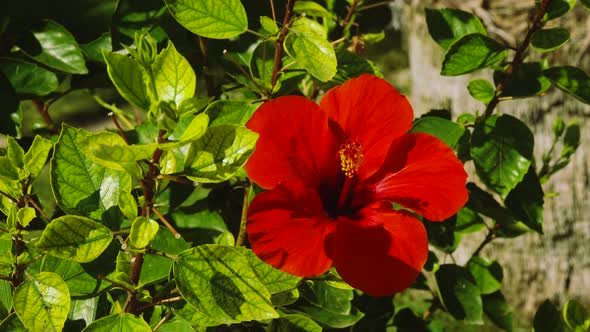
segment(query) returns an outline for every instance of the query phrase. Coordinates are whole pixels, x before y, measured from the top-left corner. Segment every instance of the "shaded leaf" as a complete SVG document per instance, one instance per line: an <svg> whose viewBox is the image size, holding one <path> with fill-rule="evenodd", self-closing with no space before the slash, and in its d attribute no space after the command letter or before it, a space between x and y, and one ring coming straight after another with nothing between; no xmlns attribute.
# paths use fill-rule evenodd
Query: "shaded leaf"
<svg viewBox="0 0 590 332"><path fill-rule="evenodd" d="M537 332L563 332L565 329L565 327L560 314L556 307L548 300L545 300L539 307L534 317L533 323L534 331Z"/></svg>
<svg viewBox="0 0 590 332"><path fill-rule="evenodd" d="M501 265L495 261L489 261L479 256L473 256L467 264L467 268L472 276L476 284L479 288L481 294L492 294L500 289L503 277L503 273Z"/></svg>
<svg viewBox="0 0 590 332"><path fill-rule="evenodd" d="M4 75L0 65L0 100L2 100L4 110L0 114L0 133L16 137L20 137L20 121L17 121L19 112L19 100L16 94L16 92L8 78Z"/></svg>
<svg viewBox="0 0 590 332"><path fill-rule="evenodd" d="M576 329L578 328L583 329L589 317L585 307L579 302L572 299L567 301L563 309L563 318L567 326L572 329Z"/></svg>
<svg viewBox="0 0 590 332"><path fill-rule="evenodd" d="M463 127L458 124L443 118L432 116L427 116L419 119L414 122L411 132L420 132L429 134L435 136L452 148L456 147L465 130Z"/></svg>
<svg viewBox="0 0 590 332"><path fill-rule="evenodd" d="M513 212L516 217L530 228L543 235L543 216L544 194L540 181L536 173L535 169L531 166L523 179L507 196L505 202L506 206Z"/></svg>
<svg viewBox="0 0 590 332"><path fill-rule="evenodd" d="M294 332L321 332L322 330L321 326L320 326L311 319L303 315L299 314L288 314L281 317L272 321L268 329L268 332L281 332L285 331Z"/></svg>
<svg viewBox="0 0 590 332"><path fill-rule="evenodd" d="M483 314L483 306L479 290L472 277L467 270L457 265L451 264L443 264L435 273L435 275L441 300L449 312L455 319L464 320L468 323L475 324L483 324L482 316Z"/></svg>
<svg viewBox="0 0 590 332"><path fill-rule="evenodd" d="M109 283L103 282L85 270L84 266L79 263L51 256L46 256L43 260L40 271L57 273L66 283L72 297L87 296L93 294L111 285Z"/></svg>
<svg viewBox="0 0 590 332"><path fill-rule="evenodd" d="M549 5L543 18L545 20L551 20L562 16L569 12L573 8L575 4L576 0L552 0ZM535 0L536 7L539 8L541 0Z"/></svg>
<svg viewBox="0 0 590 332"><path fill-rule="evenodd" d="M489 67L503 60L506 56L507 52L503 46L499 44L494 40L481 34L473 33L462 37L450 45L444 56L442 66L441 75L448 76L454 76L461 75L472 72L479 69Z"/></svg>
<svg viewBox="0 0 590 332"><path fill-rule="evenodd" d="M288 291L297 287L302 278L288 274L275 268L259 259L253 251L244 247L236 247L236 249L247 258L252 268L260 280L266 287L271 294L274 294Z"/></svg>
<svg viewBox="0 0 590 332"><path fill-rule="evenodd" d="M331 15L329 11L322 6L316 2L310 1L300 0L295 2L293 9L295 13L303 14L314 17L328 17Z"/></svg>
<svg viewBox="0 0 590 332"><path fill-rule="evenodd" d="M44 96L56 90L58 86L58 80L56 74L33 63L15 59L0 62L0 70L8 79L17 94L39 96Z"/></svg>
<svg viewBox="0 0 590 332"><path fill-rule="evenodd" d="M458 9L449 8L435 9L425 8L426 21L429 32L433 39L441 46L446 49L455 41L465 35L473 33L479 33L485 35L486 31L479 19L472 14Z"/></svg>
<svg viewBox="0 0 590 332"><path fill-rule="evenodd" d="M513 330L512 316L512 312L503 294L499 291L491 294L483 295L482 297L483 305L483 309L488 318L498 327L509 332Z"/></svg>
<svg viewBox="0 0 590 332"><path fill-rule="evenodd" d="M550 52L555 50L559 48L568 42L570 38L570 34L568 30L564 28L557 27L555 28L543 29L535 31L531 39L531 45L538 51L542 53L546 52Z"/></svg>
<svg viewBox="0 0 590 332"><path fill-rule="evenodd" d="M551 82L543 74L543 69L541 63L535 62L531 63L522 63L512 75L506 84L502 92L501 96L506 97L527 97L542 94L550 88ZM496 85L504 81L505 73L498 71L494 71L494 81Z"/></svg>
<svg viewBox="0 0 590 332"><path fill-rule="evenodd" d="M564 66L560 67L553 67L544 71L544 75L556 85L560 89L587 104L590 104L590 78L587 73L576 67L570 66Z"/></svg>

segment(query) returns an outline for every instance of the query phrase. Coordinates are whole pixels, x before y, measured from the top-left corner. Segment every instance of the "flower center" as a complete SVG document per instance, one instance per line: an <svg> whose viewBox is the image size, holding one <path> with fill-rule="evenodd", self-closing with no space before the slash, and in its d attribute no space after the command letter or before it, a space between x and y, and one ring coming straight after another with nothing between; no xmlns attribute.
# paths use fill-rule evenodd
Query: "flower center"
<svg viewBox="0 0 590 332"><path fill-rule="evenodd" d="M358 174L359 168L362 162L364 157L361 151L361 145L358 141L354 141L349 138L345 143L340 146L339 154L341 162L341 168L346 177L351 178Z"/></svg>

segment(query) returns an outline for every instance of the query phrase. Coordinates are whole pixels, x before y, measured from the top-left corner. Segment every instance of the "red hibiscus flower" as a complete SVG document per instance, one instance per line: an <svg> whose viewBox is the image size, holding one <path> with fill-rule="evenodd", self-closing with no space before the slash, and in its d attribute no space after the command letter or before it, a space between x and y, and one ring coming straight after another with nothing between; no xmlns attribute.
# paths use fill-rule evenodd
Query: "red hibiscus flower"
<svg viewBox="0 0 590 332"><path fill-rule="evenodd" d="M257 184L268 190L256 196L249 207L246 227L250 244L259 258L277 268L297 276L307 277L321 275L333 266L347 283L373 296L389 295L409 287L419 274L428 257L428 241L424 226L408 209L433 221L441 221L455 214L465 203L468 197L465 186L467 175L452 149L433 136L421 133L407 133L412 124L413 112L406 98L401 95L386 81L370 75L362 75L327 92L319 105L301 96L285 96L265 103L255 113L246 126L260 135L254 152L245 167L249 177ZM392 202L407 208L394 210Z"/></svg>

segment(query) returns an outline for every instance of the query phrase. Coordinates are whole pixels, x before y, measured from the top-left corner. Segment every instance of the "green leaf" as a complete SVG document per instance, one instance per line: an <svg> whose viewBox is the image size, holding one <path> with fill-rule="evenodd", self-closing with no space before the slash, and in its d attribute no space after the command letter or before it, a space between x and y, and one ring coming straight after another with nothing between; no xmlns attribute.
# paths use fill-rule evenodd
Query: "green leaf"
<svg viewBox="0 0 590 332"><path fill-rule="evenodd" d="M378 71L372 62L345 49L336 49L337 65L337 72L331 81L326 83L330 88L338 84L341 84L353 78L355 78L363 74L370 74L378 76L383 76Z"/></svg>
<svg viewBox="0 0 590 332"><path fill-rule="evenodd" d="M11 275L13 271L13 267L15 260L12 250L12 238L10 234L4 232L0 234L0 273L6 275Z"/></svg>
<svg viewBox="0 0 590 332"><path fill-rule="evenodd" d="M29 56L47 66L67 73L78 74L87 74L88 70L85 64L84 56L75 39L69 31L61 25L54 21L45 19L42 23L35 27L32 32L34 36L39 44L39 50L27 49L24 50Z"/></svg>
<svg viewBox="0 0 590 332"><path fill-rule="evenodd" d="M35 177L40 174L47 161L48 156L53 144L50 140L44 138L38 135L36 135L31 146L24 156L23 160L25 169L29 172L31 176Z"/></svg>
<svg viewBox="0 0 590 332"><path fill-rule="evenodd" d="M580 126L577 122L573 121L567 125L563 139L563 143L564 147L559 157L565 158L569 158L576 151L580 144L581 135Z"/></svg>
<svg viewBox="0 0 590 332"><path fill-rule="evenodd" d="M456 40L468 34L475 33L486 35L486 31L479 19L472 14L461 10L449 8L435 9L426 8L425 10L427 26L430 34L435 41L441 46L446 49Z"/></svg>
<svg viewBox="0 0 590 332"><path fill-rule="evenodd" d="M299 17L290 25L290 30L297 33L306 34L310 36L316 36L316 38L327 39L328 35L328 32L326 27L315 20L304 17Z"/></svg>
<svg viewBox="0 0 590 332"><path fill-rule="evenodd" d="M192 326L204 327L217 326L223 324L216 321L211 318L194 307L187 302L180 310L176 310L174 313L188 321Z"/></svg>
<svg viewBox="0 0 590 332"><path fill-rule="evenodd" d="M92 297L94 298L76 299L72 299L71 305L71 309L68 318L71 323L79 324L79 328L86 326L93 322L99 308L99 297ZM72 324L66 328L66 329L71 328Z"/></svg>
<svg viewBox="0 0 590 332"><path fill-rule="evenodd" d="M321 5L313 1L308 1L300 0L295 2L293 9L295 13L301 14L305 14L306 16L319 17L327 17L331 16L331 13Z"/></svg>
<svg viewBox="0 0 590 332"><path fill-rule="evenodd" d="M564 28L557 27L555 28L543 29L535 31L531 39L531 44L537 51L542 53L549 52L553 51L559 48L568 42L570 38L570 34L568 30Z"/></svg>
<svg viewBox="0 0 590 332"><path fill-rule="evenodd" d="M427 116L419 119L414 122L411 132L418 132L430 134L437 137L450 147L454 148L465 131L463 127L458 124L443 118L432 116Z"/></svg>
<svg viewBox="0 0 590 332"><path fill-rule="evenodd" d="M465 233L471 233L476 232L482 229L485 225L481 216L474 211L467 207L465 207L458 211L455 229L456 232Z"/></svg>
<svg viewBox="0 0 590 332"><path fill-rule="evenodd" d="M551 20L562 16L569 12L573 8L575 4L576 0L554 0L550 2L545 14L542 20ZM538 11L540 5L540 0L534 0Z"/></svg>
<svg viewBox="0 0 590 332"><path fill-rule="evenodd" d="M469 182L471 183L467 183L467 187L469 194L469 199L467 206L474 211L482 214L491 218L496 222L504 226L503 228L508 225L514 224L516 221L510 211L499 204L491 194L475 185L476 184Z"/></svg>
<svg viewBox="0 0 590 332"><path fill-rule="evenodd" d="M102 281L94 276L79 263L51 256L44 256L41 267L41 271L57 273L66 283L72 297L88 296L96 293L105 288L110 286L110 284Z"/></svg>
<svg viewBox="0 0 590 332"><path fill-rule="evenodd" d="M208 316L217 321L229 324L244 321L269 319L278 317L270 301L270 295L264 286L258 279L245 257L232 247L217 245L201 245L180 253L173 266L173 273L181 294L189 303Z"/></svg>
<svg viewBox="0 0 590 332"><path fill-rule="evenodd" d="M70 308L70 294L67 285L57 274L49 272L42 272L35 275L31 275L29 280L23 283L14 290L13 306L16 313L26 328L33 331L61 331L67 318Z"/></svg>
<svg viewBox="0 0 590 332"><path fill-rule="evenodd" d="M441 75L448 76L454 76L466 74L480 69L492 66L506 58L507 52L504 47L492 39L481 34L475 33L463 36L452 44L450 46L445 53L442 65Z"/></svg>
<svg viewBox="0 0 590 332"><path fill-rule="evenodd" d="M151 248L154 250L176 255L190 248L190 244L181 238L176 238L171 231L166 228L161 227L155 237L151 244Z"/></svg>
<svg viewBox="0 0 590 332"><path fill-rule="evenodd" d="M218 39L225 39L237 36L246 31L248 27L248 18L245 10L240 0L165 0L167 7L178 22L190 31L198 35L209 38Z"/></svg>
<svg viewBox="0 0 590 332"><path fill-rule="evenodd" d="M0 280L0 317L6 317L11 312L12 308L12 295L13 291L12 289L12 285L10 281L4 280ZM2 326L0 323L0 331Z"/></svg>
<svg viewBox="0 0 590 332"><path fill-rule="evenodd" d="M179 139L182 142L190 142L198 139L203 136L206 132L209 122L209 118L208 114L200 113L194 117Z"/></svg>
<svg viewBox="0 0 590 332"><path fill-rule="evenodd" d="M545 300L539 307L534 317L533 324L535 332L563 332L565 329L565 327L560 314L556 307L548 300Z"/></svg>
<svg viewBox="0 0 590 332"><path fill-rule="evenodd" d="M174 316L174 317L165 323L160 326L158 330L160 332L193 332L195 331L192 327L190 323L186 320L178 316Z"/></svg>
<svg viewBox="0 0 590 332"><path fill-rule="evenodd" d="M260 86L267 90L273 89L272 82L272 75L274 63L275 43L271 41L263 41L254 50L250 59L250 70L252 77L256 82ZM276 92L280 87L280 80L277 81L274 88Z"/></svg>
<svg viewBox="0 0 590 332"><path fill-rule="evenodd" d="M25 152L24 151L17 141L17 140L12 137L8 136L6 139L6 154L8 158L13 166L17 171L24 167L24 156Z"/></svg>
<svg viewBox="0 0 590 332"><path fill-rule="evenodd" d="M581 0L581 3L585 8L590 10L590 0Z"/></svg>
<svg viewBox="0 0 590 332"><path fill-rule="evenodd" d="M494 87L488 80L484 79L476 79L469 82L468 87L467 87L470 94L473 98L482 102L486 104L493 98L495 91Z"/></svg>
<svg viewBox="0 0 590 332"><path fill-rule="evenodd" d="M590 78L587 73L576 67L568 66L564 66L560 67L553 67L544 71L544 75L556 85L560 89L587 104L590 104Z"/></svg>
<svg viewBox="0 0 590 332"><path fill-rule="evenodd" d="M95 163L81 151L81 141L90 136L89 132L64 125L58 141L55 146L50 169L52 187L57 203L67 214L77 214L89 217L95 220L102 220L107 226L117 226L122 221L122 215L118 207L120 192L130 192L132 184L130 176L126 173L107 169Z"/></svg>
<svg viewBox="0 0 590 332"><path fill-rule="evenodd" d="M0 62L0 71L5 74L17 94L25 95L44 96L56 90L58 86L58 80L56 75L52 72L36 65L36 64L16 59L12 59Z"/></svg>
<svg viewBox="0 0 590 332"><path fill-rule="evenodd" d="M24 207L20 209L19 209L17 213L17 219L20 224L24 227L26 228L29 223L36 217L36 211L34 208L30 207Z"/></svg>
<svg viewBox="0 0 590 332"><path fill-rule="evenodd" d="M477 173L482 181L489 187L505 198L508 194L524 177L532 163L534 140L533 135L528 127L516 118L505 114L500 116L491 116L484 121L477 123L473 132L471 149L470 153L474 161Z"/></svg>
<svg viewBox="0 0 590 332"><path fill-rule="evenodd" d="M487 316L495 325L504 330L511 332L513 328L512 317L512 312L503 294L499 291L491 294L483 295L482 298L483 304L483 308L484 312Z"/></svg>
<svg viewBox="0 0 590 332"><path fill-rule="evenodd" d="M156 221L149 219L145 217L138 217L133 221L130 232L129 239L131 246L135 249L143 249L148 246L155 237L159 229L159 225Z"/></svg>
<svg viewBox="0 0 590 332"><path fill-rule="evenodd" d="M288 314L281 317L272 321L267 331L270 332L281 332L285 331L294 332L321 332L322 330L321 326L316 323L311 319L303 315L299 314Z"/></svg>
<svg viewBox="0 0 590 332"><path fill-rule="evenodd" d="M250 265L260 280L266 287L271 294L275 294L288 291L297 287L302 278L288 274L275 268L259 259L253 251L244 247L236 247L236 249L248 259Z"/></svg>
<svg viewBox="0 0 590 332"><path fill-rule="evenodd" d="M0 101L2 99L4 111L0 112L0 133L11 136L20 137L20 121L17 121L19 113L20 107L19 108L20 103L15 90L8 78L4 74L0 64Z"/></svg>
<svg viewBox="0 0 590 332"><path fill-rule="evenodd" d="M517 98L533 96L542 94L550 88L551 82L543 74L542 64L537 62L531 63L524 63L519 66L505 85L501 95L503 97L513 97ZM495 84L499 84L504 81L505 73L501 71L494 71L494 80Z"/></svg>
<svg viewBox="0 0 590 332"><path fill-rule="evenodd" d="M142 286L165 280L170 276L170 274L173 262L172 259L158 255L148 254L144 256L144 261L143 263L139 281L139 286Z"/></svg>
<svg viewBox="0 0 590 332"><path fill-rule="evenodd" d="M85 44L81 44L80 47L89 59L90 60L98 62L105 62L103 52L108 51L112 51L112 40L110 32L105 32L96 39Z"/></svg>
<svg viewBox="0 0 590 332"><path fill-rule="evenodd" d="M333 78L337 71L337 60L334 48L330 42L326 38L311 32L302 30L298 30L293 27L287 36L284 42L284 47L287 53L295 59L296 63L304 68L313 76L322 82L326 82Z"/></svg>
<svg viewBox="0 0 590 332"><path fill-rule="evenodd" d="M108 51L103 49L102 55L107 66L107 72L113 84L121 96L131 104L141 109L147 110L150 106L150 99L148 87L149 78L144 68L136 61L129 56Z"/></svg>
<svg viewBox="0 0 590 332"><path fill-rule="evenodd" d="M279 29L275 21L271 18L267 16L261 16L259 20L262 27L268 34L273 35L277 34L279 31Z"/></svg>
<svg viewBox="0 0 590 332"><path fill-rule="evenodd" d="M245 125L246 123L260 105L260 103L254 103L246 101L226 100L219 100L210 104L205 111L212 120L210 125L212 126L225 124L230 125Z"/></svg>
<svg viewBox="0 0 590 332"><path fill-rule="evenodd" d="M533 166L531 166L523 179L507 196L505 202L506 207L510 209L517 218L530 228L543 235L543 216L544 194L540 181Z"/></svg>
<svg viewBox="0 0 590 332"><path fill-rule="evenodd" d="M13 313L6 317L0 324L0 330L10 332L28 332L28 331L15 313Z"/></svg>
<svg viewBox="0 0 590 332"><path fill-rule="evenodd" d="M337 288L330 285L325 282L313 282L309 281L302 284L301 291L301 297L306 300L302 302L299 309L321 324L333 328L343 328L351 326L358 322L365 315L352 306L351 302L354 296L352 290Z"/></svg>
<svg viewBox="0 0 590 332"><path fill-rule="evenodd" d="M584 306L579 302L575 300L571 299L572 300L568 300L563 309L563 318L567 326L572 329L580 328L584 327L588 318L588 314Z"/></svg>
<svg viewBox="0 0 590 332"><path fill-rule="evenodd" d="M206 134L191 145L187 154L185 164L185 170L191 180L206 183L222 182L228 179L243 166L253 151L259 135L243 127L230 125L220 125L207 128Z"/></svg>
<svg viewBox="0 0 590 332"><path fill-rule="evenodd" d="M459 320L465 320L466 323L475 324L483 324L482 316L483 314L483 308L482 301L479 290L472 277L466 269L457 265L451 264L443 264L435 273L439 294L442 302L453 317Z"/></svg>
<svg viewBox="0 0 590 332"><path fill-rule="evenodd" d="M168 45L156 58L152 66L155 86L159 100L175 102L176 106L180 105L182 101L193 97L195 93L196 83L196 75L190 64L176 49L170 40Z"/></svg>
<svg viewBox="0 0 590 332"><path fill-rule="evenodd" d="M476 284L479 288L481 294L492 294L500 289L503 277L503 273L501 265L495 261L490 261L478 256L473 256L467 264L467 268L472 276Z"/></svg>
<svg viewBox="0 0 590 332"><path fill-rule="evenodd" d="M67 215L52 220L46 227L37 243L37 247L42 250L46 250L50 255L80 263L89 262L97 258L108 246L113 238L111 231L105 226L90 219L83 217L71 215Z"/></svg>
<svg viewBox="0 0 590 332"><path fill-rule="evenodd" d="M104 332L119 331L147 332L151 332L152 330L148 324L141 317L137 317L132 314L126 313L119 313L105 317L104 317L93 322L84 329L83 332Z"/></svg>

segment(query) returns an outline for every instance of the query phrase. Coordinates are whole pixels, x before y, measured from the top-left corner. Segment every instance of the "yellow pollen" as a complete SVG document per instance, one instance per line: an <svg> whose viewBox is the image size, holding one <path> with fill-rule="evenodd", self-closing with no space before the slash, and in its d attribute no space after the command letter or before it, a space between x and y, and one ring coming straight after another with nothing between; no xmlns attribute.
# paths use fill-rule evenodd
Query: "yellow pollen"
<svg viewBox="0 0 590 332"><path fill-rule="evenodd" d="M340 146L339 154L341 162L341 168L346 177L353 178L357 174L364 157L362 153L361 146L359 142L348 139L345 143Z"/></svg>

